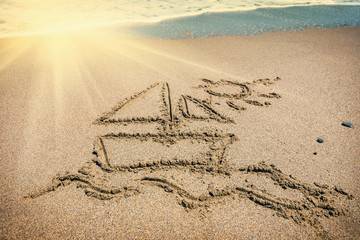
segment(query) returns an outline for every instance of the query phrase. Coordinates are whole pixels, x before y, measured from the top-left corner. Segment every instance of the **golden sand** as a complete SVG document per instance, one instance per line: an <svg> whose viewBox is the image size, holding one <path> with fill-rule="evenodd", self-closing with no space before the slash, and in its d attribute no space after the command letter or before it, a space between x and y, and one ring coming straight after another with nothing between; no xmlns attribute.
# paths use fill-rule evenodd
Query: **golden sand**
<svg viewBox="0 0 360 240"><path fill-rule="evenodd" d="M1 179L1 239L132 239L136 238L155 239L165 238L170 239L311 239L316 238L355 239L360 237L359 184L360 115L358 104L360 100L359 78L360 74L360 27L270 33L257 36L167 40L129 40L116 35L87 33L73 35L41 36L0 39ZM345 121L353 122L354 128L348 128L340 124ZM316 138L324 138L324 143L318 143Z"/></svg>

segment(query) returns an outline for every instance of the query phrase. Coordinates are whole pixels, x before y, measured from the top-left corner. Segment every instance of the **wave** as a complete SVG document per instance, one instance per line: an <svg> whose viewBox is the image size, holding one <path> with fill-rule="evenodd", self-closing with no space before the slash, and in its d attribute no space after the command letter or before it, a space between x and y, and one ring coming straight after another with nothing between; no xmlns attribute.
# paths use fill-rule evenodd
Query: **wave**
<svg viewBox="0 0 360 240"><path fill-rule="evenodd" d="M316 5L314 6L299 6L283 8L258 8L254 10L245 11L204 13L196 16L168 19L152 24L142 24L126 25L120 24L112 26L112 29L129 37L138 38L194 38L225 35L253 35L276 31L291 31L302 30L312 28L330 28L346 26L360 26L360 6L330 5Z"/></svg>
<svg viewBox="0 0 360 240"><path fill-rule="evenodd" d="M192 1L162 0L151 0L147 1L139 0L120 0L116 1L92 0L80 0L76 1L66 0L55 0L51 1L41 0L25 1L27 0L8 0L6 1L0 1L0 36L13 35L56 32L100 26L117 24L140 23L157 23L170 20L176 18L191 17L211 13L231 12L254 11L259 9L274 8L287 8L297 6L332 5L360 5L360 0L319 0L315 1L293 0L257 0L253 1L247 0L208 0Z"/></svg>

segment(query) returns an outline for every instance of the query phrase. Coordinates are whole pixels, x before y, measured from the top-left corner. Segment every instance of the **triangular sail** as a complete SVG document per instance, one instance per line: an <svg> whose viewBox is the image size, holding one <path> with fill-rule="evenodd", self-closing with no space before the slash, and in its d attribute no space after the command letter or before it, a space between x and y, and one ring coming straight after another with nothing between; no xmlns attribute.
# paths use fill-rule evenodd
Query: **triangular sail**
<svg viewBox="0 0 360 240"><path fill-rule="evenodd" d="M157 122L172 121L172 114L170 96L169 97L170 92L169 87L167 83L157 83L150 86L146 89L140 92L135 94L129 98L125 99L114 106L110 111L103 114L93 123L101 124L122 123L144 123Z"/></svg>
<svg viewBox="0 0 360 240"><path fill-rule="evenodd" d="M232 120L222 115L210 106L210 104L188 95L184 96L183 95L179 102L179 107L180 115L187 119L200 120L215 120L219 122L227 123L228 122L232 122Z"/></svg>

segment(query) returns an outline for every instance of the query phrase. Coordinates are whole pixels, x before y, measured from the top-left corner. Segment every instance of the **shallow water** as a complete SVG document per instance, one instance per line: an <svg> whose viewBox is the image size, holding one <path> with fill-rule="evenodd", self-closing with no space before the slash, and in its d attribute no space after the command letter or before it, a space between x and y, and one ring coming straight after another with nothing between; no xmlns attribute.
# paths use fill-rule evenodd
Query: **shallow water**
<svg viewBox="0 0 360 240"><path fill-rule="evenodd" d="M302 6L283 8L259 8L254 10L234 12L227 12L205 13L201 15L165 20L158 23L148 24L138 24L130 26L117 26L116 30L132 37L139 38L192 38L223 35L252 35L275 31L289 31L302 30L310 28L328 28L346 26L355 26L360 25L360 6L321 5L323 6Z"/></svg>
<svg viewBox="0 0 360 240"><path fill-rule="evenodd" d="M205 13L231 11L238 11L257 10L254 12L247 13L240 15L202 15L198 17L188 19L187 22L193 24L198 19L206 21L205 17L209 17L215 21L223 20L229 23L236 21L235 17L239 17L242 22L245 16L251 19L245 19L246 24L252 23L241 30L241 34L251 34L266 31L279 21L286 23L282 28L287 29L287 27L294 28L292 21L296 21L305 26L323 24L323 21L318 16L310 17L314 21L304 22L305 17L309 17L309 15L305 10L297 9L287 12L283 10L273 11L260 9L270 7L274 8L296 6L329 5L337 4L344 5L360 5L360 0L318 0L314 1L296 0L199 0L182 1L174 0L81 0L74 1L70 0L54 0L50 1L44 0L0 0L0 36L55 32L86 27L91 27L110 23L157 22L172 18L197 15ZM195 32L195 36L210 35L207 33L199 34L199 26L194 26L189 31ZM219 34L235 33L233 28L227 28L222 32L215 31ZM321 13L321 9L317 9L321 14L321 18L332 18L331 14L325 14ZM159 25L161 29L166 28L166 24L173 23L171 20ZM303 18L299 17L293 20L293 15L304 14ZM341 25L342 23L339 19L342 15L336 12L337 20ZM260 23L265 20L271 21L270 25ZM171 31L171 37L180 37ZM253 30L259 26L263 29ZM183 20L178 20L177 23L185 22ZM217 29L214 23L211 28ZM326 19L326 25L330 19ZM157 32L154 36L159 36Z"/></svg>

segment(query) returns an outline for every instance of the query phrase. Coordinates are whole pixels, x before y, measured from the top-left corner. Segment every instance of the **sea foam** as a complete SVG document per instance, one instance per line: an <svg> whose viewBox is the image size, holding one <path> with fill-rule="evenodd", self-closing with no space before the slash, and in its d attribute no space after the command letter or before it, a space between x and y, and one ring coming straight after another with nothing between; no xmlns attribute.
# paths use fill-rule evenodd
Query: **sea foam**
<svg viewBox="0 0 360 240"><path fill-rule="evenodd" d="M203 16L209 13L235 11L233 12L254 10L261 15L270 13L260 11L264 8L286 8L294 6L333 5L360 5L360 0L316 0L312 1L298 0L190 0L186 1L172 0L81 0L74 1L72 0L7 0L5 1L0 1L0 36L54 32L77 29L87 27L101 26L110 24L131 23L152 23L164 21L175 18L189 17L199 15ZM291 21L291 17L281 12L286 19L277 18L278 20ZM252 31L248 30L245 33Z"/></svg>

